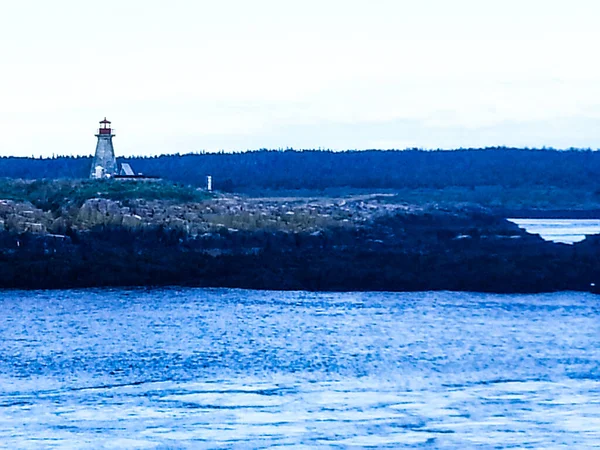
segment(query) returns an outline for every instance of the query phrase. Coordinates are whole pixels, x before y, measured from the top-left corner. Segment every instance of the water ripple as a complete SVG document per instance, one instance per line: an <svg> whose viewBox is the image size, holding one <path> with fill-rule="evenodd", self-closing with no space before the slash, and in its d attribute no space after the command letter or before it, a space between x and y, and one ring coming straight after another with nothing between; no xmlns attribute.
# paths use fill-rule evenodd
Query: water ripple
<svg viewBox="0 0 600 450"><path fill-rule="evenodd" d="M234 290L107 290L1 293L3 312L0 322L0 447L5 448L312 448L481 448L594 448L600 441L600 303L595 296L574 293L522 296L446 293L414 293L314 294L303 292L254 292Z"/></svg>

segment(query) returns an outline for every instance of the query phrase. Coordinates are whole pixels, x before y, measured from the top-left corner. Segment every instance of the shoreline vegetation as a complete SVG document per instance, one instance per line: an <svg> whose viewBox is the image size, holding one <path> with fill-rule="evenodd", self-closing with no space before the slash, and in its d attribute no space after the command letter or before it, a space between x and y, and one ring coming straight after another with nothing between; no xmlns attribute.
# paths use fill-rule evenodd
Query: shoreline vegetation
<svg viewBox="0 0 600 450"><path fill-rule="evenodd" d="M159 181L111 180L86 180L63 174L52 178L22 179L23 167L62 165L64 171L86 158L57 158L45 160L19 160L22 169L9 171L4 157L0 163L0 210L0 287L21 289L120 286L185 286L288 290L351 291L404 291L443 290L518 293L589 289L591 283L600 284L600 236L591 236L573 246L546 242L508 222L505 218L600 218L600 182L590 175L600 160L593 151L567 151L495 150L446 152L348 152L340 155L330 152L255 152L240 154L173 156L155 160L170 161L161 171L143 170L164 177ZM277 180L324 171L318 164L338 157L339 167L330 163L327 179L295 189L291 181L283 184ZM255 183L226 183L215 164L219 160L233 162L230 174L256 174ZM382 182L374 183L369 174L381 162L398 163L403 157L417 166L398 165L381 171ZM175 169L191 163L195 184L176 179L186 178ZM218 180L216 194L201 189L207 174ZM463 166L442 166L439 159L458 158ZM487 171L481 175L482 154L488 154ZM212 161L213 167L197 167L205 156ZM313 162L291 168L288 160ZM546 167L545 180L534 170ZM344 169L348 183L339 180ZM354 165L345 165L349 157Z"/></svg>

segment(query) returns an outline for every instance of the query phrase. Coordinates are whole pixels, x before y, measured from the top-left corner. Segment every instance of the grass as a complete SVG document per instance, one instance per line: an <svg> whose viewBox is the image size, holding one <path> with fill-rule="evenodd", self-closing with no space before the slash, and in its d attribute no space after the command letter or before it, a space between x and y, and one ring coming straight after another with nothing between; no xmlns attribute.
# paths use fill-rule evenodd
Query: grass
<svg viewBox="0 0 600 450"><path fill-rule="evenodd" d="M396 197L385 199L389 202L395 201L418 205L433 204L450 207L460 204L473 204L498 209L511 209L515 210L526 209L555 210L564 209L587 210L600 209L600 193L578 188L562 188L550 186L540 186L532 188L496 186L477 186L470 188L451 186L439 189L401 189L395 191Z"/></svg>
<svg viewBox="0 0 600 450"><path fill-rule="evenodd" d="M211 194L204 191L200 191L193 187L164 181L109 180L24 180L0 179L0 199L31 202L35 206L45 211L56 211L63 207L80 206L87 200L91 198L104 198L119 201L124 201L137 199L154 200L168 200L180 202L188 202L201 201L211 197Z"/></svg>
<svg viewBox="0 0 600 450"><path fill-rule="evenodd" d="M367 189L347 188L332 188L319 191L307 189L301 190L282 190L278 191L260 190L252 191L249 195L254 198L269 197L288 197L292 202L294 198L327 198L331 199L348 198L369 195L385 195L383 203L404 203L421 206L434 204L446 207L451 207L462 204L469 204L478 205L495 209L510 209L514 210L527 209L554 210L566 209L583 210L600 210L600 183L597 189L585 189L575 184L570 187L561 187L549 185L538 185L530 187L493 185L478 185L470 187L462 186L447 186L436 188Z"/></svg>

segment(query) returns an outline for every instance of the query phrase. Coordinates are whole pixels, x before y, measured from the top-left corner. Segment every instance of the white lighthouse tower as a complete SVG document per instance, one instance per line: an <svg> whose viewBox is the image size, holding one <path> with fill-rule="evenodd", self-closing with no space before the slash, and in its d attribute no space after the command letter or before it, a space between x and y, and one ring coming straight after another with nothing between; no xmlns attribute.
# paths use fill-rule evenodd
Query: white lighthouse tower
<svg viewBox="0 0 600 450"><path fill-rule="evenodd" d="M100 126L98 130L98 134L94 135L98 138L94 159L90 171L90 178L94 179L109 178L115 175L118 175L118 168L115 156L112 140L114 136L110 121L108 121L105 116L104 120L100 121Z"/></svg>

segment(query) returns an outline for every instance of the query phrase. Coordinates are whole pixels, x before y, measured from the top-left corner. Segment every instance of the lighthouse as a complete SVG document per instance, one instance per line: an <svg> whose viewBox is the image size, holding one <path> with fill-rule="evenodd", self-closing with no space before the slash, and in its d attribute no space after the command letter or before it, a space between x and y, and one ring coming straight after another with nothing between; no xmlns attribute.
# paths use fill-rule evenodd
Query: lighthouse
<svg viewBox="0 0 600 450"><path fill-rule="evenodd" d="M90 171L90 178L94 179L109 178L118 175L118 168L115 156L112 140L114 136L110 121L105 118L100 123L98 132L95 136L98 138L94 159Z"/></svg>

